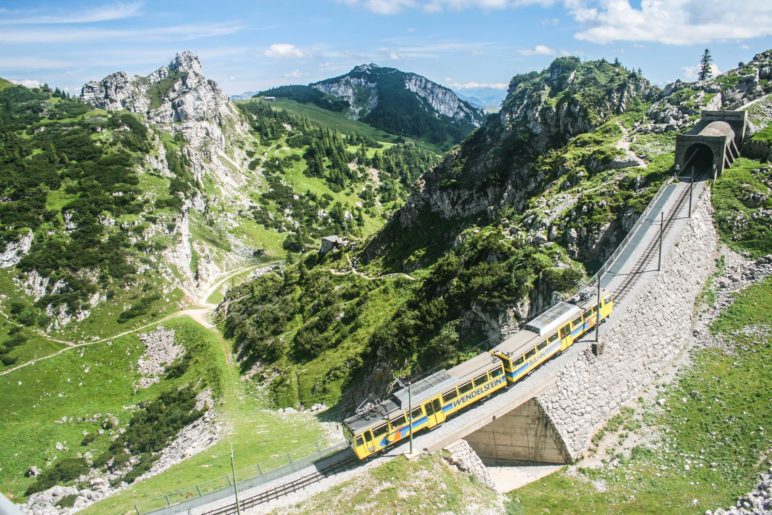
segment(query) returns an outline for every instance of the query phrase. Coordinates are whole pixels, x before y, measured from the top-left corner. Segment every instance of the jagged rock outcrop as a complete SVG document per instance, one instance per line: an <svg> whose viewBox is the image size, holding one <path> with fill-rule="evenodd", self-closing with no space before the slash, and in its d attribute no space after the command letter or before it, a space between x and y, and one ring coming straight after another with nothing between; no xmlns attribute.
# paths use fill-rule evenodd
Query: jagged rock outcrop
<svg viewBox="0 0 772 515"><path fill-rule="evenodd" d="M646 113L650 120L643 129L655 132L678 129L693 123L702 110L736 109L747 103L772 92L772 49L758 54L747 64L740 63L737 68L713 78L696 82L685 82L678 80L666 86Z"/></svg>
<svg viewBox="0 0 772 515"><path fill-rule="evenodd" d="M558 58L546 70L513 77L499 117L491 120L461 145L451 150L439 166L425 174L419 181L415 192L390 223L391 229L415 227L428 212L445 220L456 221L478 217L490 220L504 207L523 208L527 199L544 187L545 173L534 171L534 163L537 157L550 149L562 146L574 136L592 130L611 116L623 113L630 104L644 99L656 92L647 80L616 65L603 61L582 63L576 58ZM388 229L368 248L367 257L374 257L392 235Z"/></svg>
<svg viewBox="0 0 772 515"><path fill-rule="evenodd" d="M0 254L0 268L8 268L17 265L21 260L29 251L31 247L33 239L33 232L28 232L19 237L18 241L7 243L4 250Z"/></svg>
<svg viewBox="0 0 772 515"><path fill-rule="evenodd" d="M193 298L204 292L225 265L237 265L250 254L246 245L226 232L233 251L224 252L205 241L196 241L190 230L191 216L205 217L209 225L225 228L232 227L236 222L229 213L249 208L251 201L247 192L255 187L260 172L249 170L246 151L249 147L248 127L237 109L216 83L203 75L201 63L195 54L186 51L177 54L171 62L145 77L129 76L123 72L114 73L99 81L93 81L83 85L81 99L106 110L125 109L142 115L150 127L169 132L182 143L180 151L196 182L196 188L186 196L180 214L173 223L170 238L172 243L162 254L164 264L171 268L163 274L172 282L180 281L183 289ZM162 176L175 176L170 170L166 148L160 138L156 138L154 144L159 150L147 158L147 165ZM162 231L151 226L146 232Z"/></svg>
<svg viewBox="0 0 772 515"><path fill-rule="evenodd" d="M345 75L311 84L310 86L327 94L344 99L349 103L351 116L359 120L368 116L379 103L380 96L393 93L388 88L401 89L412 92L430 108L435 116L444 116L453 120L464 121L475 127L479 127L483 119L481 111L467 102L461 99L452 91L420 75L402 72L393 68L381 67L372 63L357 66Z"/></svg>
<svg viewBox="0 0 772 515"><path fill-rule="evenodd" d="M392 133L426 139L442 145L459 141L470 132L481 125L484 120L483 111L458 97L453 91L419 75L373 64L358 65L345 75L310 84L311 88L345 102L348 106L347 115Z"/></svg>
<svg viewBox="0 0 772 515"><path fill-rule="evenodd" d="M82 87L81 96L83 100L100 108L111 110L125 109L144 115L149 121L160 123L195 121L212 121L221 124L235 115L235 110L228 98L220 89L215 82L204 77L199 59L193 53L185 51L176 55L169 65L161 67L146 77L130 77L124 72L118 72L110 75L99 81L90 81Z"/></svg>

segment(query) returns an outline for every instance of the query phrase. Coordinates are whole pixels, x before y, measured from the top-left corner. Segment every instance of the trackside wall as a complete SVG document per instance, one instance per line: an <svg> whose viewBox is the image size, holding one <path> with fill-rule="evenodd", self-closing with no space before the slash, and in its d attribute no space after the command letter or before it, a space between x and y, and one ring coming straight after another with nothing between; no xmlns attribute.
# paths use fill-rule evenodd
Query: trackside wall
<svg viewBox="0 0 772 515"><path fill-rule="evenodd" d="M693 306L706 280L714 269L718 238L713 224L709 187L697 202L691 219L684 221L682 227L674 227L666 239L676 242L664 250L662 272L645 272L632 293L601 328L601 338L605 345L605 352L597 357L588 350L578 354L558 372L557 384L536 397L537 403L554 425L571 461L578 460L589 446L592 435L624 404L640 395L641 391L665 375L676 357L687 348L691 339ZM656 268L656 255L652 262L646 269Z"/></svg>

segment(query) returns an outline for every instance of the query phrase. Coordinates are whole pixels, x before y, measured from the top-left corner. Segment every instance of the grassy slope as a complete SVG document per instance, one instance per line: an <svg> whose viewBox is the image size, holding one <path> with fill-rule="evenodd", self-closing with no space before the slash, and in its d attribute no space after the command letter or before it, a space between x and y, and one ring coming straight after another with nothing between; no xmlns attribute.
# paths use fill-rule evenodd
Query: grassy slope
<svg viewBox="0 0 772 515"><path fill-rule="evenodd" d="M653 448L643 446L634 448L629 459L621 458L619 467L585 471L577 477L561 472L531 484L510 494L510 513L546 512L551 513L699 513L734 504L736 497L752 489L758 472L769 465L763 457L772 443L765 432L772 422L767 399L772 383L769 367L772 362L772 317L766 307L772 305L772 277L752 287L740 295L732 306L713 324L712 329L733 345L731 354L718 349L698 350L693 357L693 365L665 395L665 409L658 411L652 406L644 417L662 436L662 442ZM603 481L606 491L599 492L590 480ZM744 329L750 326L761 330L747 335Z"/></svg>
<svg viewBox="0 0 772 515"><path fill-rule="evenodd" d="M302 513L346 514L351 513L397 513L406 514L445 513L494 513L500 511L496 493L483 485L471 476L451 467L440 456L425 456L413 461L398 457L353 479L333 487L295 507Z"/></svg>
<svg viewBox="0 0 772 515"><path fill-rule="evenodd" d="M0 79L0 91L15 86L13 83L5 79L1 78Z"/></svg>
<svg viewBox="0 0 772 515"><path fill-rule="evenodd" d="M220 420L226 425L226 436L210 448L154 477L140 483L87 509L84 513L121 513L132 509L135 503L143 510L160 507L157 497L179 490L189 493L195 492L195 484L211 490L225 485L224 476L230 473L230 445L233 445L236 461L237 477L245 478L255 474L255 464L259 464L265 470L284 464L287 451L291 453L295 459L314 451L314 444L322 438L321 427L313 416L304 414L282 415L268 410L253 392L245 391L245 383L240 380L237 370L230 362L231 354L230 344L214 332L205 330L188 319L180 319L173 327L183 326L197 337L206 339L213 350L212 360L222 380L222 396L219 408Z"/></svg>
<svg viewBox="0 0 772 515"><path fill-rule="evenodd" d="M307 118L311 121L323 126L331 128L347 134L359 133L375 141L387 143L392 143L399 137L361 122L347 118L344 114L327 110L311 104L303 104L287 99L278 99L270 104L275 108L288 111ZM442 150L433 144L409 137L404 137L405 140L414 142L419 147L435 153L441 154Z"/></svg>
<svg viewBox="0 0 772 515"><path fill-rule="evenodd" d="M733 249L740 252L748 252L755 256L762 256L772 251L772 223L769 218L763 215L762 210L772 208L772 201L770 189L767 185L769 180L770 168L769 164L762 164L757 161L744 158L740 158L719 178L714 187L712 200L716 213L717 224L722 240Z"/></svg>

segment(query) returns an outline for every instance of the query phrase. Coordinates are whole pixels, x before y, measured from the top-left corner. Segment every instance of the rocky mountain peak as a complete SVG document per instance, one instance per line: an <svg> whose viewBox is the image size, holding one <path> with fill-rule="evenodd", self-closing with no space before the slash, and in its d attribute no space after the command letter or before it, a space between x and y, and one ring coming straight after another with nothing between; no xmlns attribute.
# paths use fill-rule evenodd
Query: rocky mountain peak
<svg viewBox="0 0 772 515"><path fill-rule="evenodd" d="M167 68L171 71L185 72L190 73L203 74L201 64L199 58L193 52L187 51L183 51L176 54L174 58Z"/></svg>
<svg viewBox="0 0 772 515"><path fill-rule="evenodd" d="M206 79L202 72L202 68L199 58L192 52L184 51L177 54L169 64L161 67L146 77L136 76L130 77L126 72L118 72L110 75L99 81L92 81L85 84L81 92L81 99L102 109L113 110L125 109L144 115L150 122L163 123L193 121L212 121L220 125L228 118L235 116L235 110L227 97L214 81Z"/></svg>
<svg viewBox="0 0 772 515"><path fill-rule="evenodd" d="M368 64L364 64L355 66L350 73L368 73L374 70L382 68L373 62Z"/></svg>

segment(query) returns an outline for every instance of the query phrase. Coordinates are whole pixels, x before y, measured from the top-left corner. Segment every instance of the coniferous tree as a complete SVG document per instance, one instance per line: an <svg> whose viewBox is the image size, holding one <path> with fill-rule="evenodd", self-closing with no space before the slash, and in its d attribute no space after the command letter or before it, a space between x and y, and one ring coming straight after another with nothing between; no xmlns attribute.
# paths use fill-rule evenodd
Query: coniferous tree
<svg viewBox="0 0 772 515"><path fill-rule="evenodd" d="M698 74L698 80L703 81L712 78L712 57L709 50L705 48L703 55L701 59L700 68Z"/></svg>

